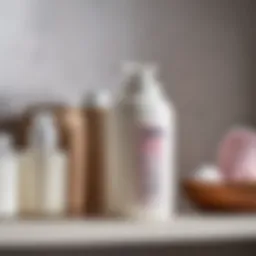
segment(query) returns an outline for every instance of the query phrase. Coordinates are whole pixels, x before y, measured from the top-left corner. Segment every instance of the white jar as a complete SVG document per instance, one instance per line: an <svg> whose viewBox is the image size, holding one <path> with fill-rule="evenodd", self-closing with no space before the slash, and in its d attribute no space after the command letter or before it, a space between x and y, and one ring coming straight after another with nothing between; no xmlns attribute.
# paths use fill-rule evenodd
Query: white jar
<svg viewBox="0 0 256 256"><path fill-rule="evenodd" d="M122 204L121 208L126 216L142 219L149 219L164 220L169 219L174 212L175 204L175 188L176 182L175 175L176 171L175 166L175 142L176 136L175 132L176 126L175 110L162 94L160 90L158 81L156 80L154 71L151 67L143 66L136 66L128 75L124 94L117 106L117 120L119 128L119 147L121 163L120 170L122 170L121 178L120 193L123 191Z"/></svg>
<svg viewBox="0 0 256 256"><path fill-rule="evenodd" d="M0 136L0 217L13 217L17 215L18 207L18 163L17 158L12 145L11 137L6 134L1 133Z"/></svg>

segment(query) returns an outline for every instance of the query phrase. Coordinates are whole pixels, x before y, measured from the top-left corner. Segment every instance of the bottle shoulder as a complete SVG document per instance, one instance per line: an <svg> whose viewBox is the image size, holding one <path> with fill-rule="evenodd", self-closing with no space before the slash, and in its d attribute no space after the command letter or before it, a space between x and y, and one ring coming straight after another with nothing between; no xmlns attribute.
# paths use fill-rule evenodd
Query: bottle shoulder
<svg viewBox="0 0 256 256"><path fill-rule="evenodd" d="M146 113L154 115L155 114L162 116L171 116L169 117L176 115L176 111L174 105L170 102L164 99L154 100L143 100L134 98L132 99L125 99L125 98L117 104L116 108L120 111L125 113L125 112L129 113L133 112L142 113Z"/></svg>

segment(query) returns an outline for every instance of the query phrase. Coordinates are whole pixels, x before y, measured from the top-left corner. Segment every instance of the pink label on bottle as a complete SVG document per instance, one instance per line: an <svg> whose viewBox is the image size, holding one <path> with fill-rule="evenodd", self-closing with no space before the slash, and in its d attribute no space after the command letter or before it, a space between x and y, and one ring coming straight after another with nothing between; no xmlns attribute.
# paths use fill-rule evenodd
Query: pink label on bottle
<svg viewBox="0 0 256 256"><path fill-rule="evenodd" d="M138 183L137 183L139 195L139 200L144 203L150 202L155 198L158 193L159 188L161 184L159 180L159 167L161 167L162 147L163 145L164 133L162 129L155 127L147 127L141 129L139 135L139 156L138 154L139 162L139 172Z"/></svg>

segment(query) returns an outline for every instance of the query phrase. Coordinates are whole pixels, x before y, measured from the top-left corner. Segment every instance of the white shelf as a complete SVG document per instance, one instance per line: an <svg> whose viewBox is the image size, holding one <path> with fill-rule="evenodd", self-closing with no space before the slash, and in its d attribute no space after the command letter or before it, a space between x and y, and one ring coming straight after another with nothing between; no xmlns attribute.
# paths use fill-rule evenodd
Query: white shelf
<svg viewBox="0 0 256 256"><path fill-rule="evenodd" d="M177 220L163 223L133 222L113 221L86 221L78 220L70 221L65 220L61 221L26 221L4 222L0 223L0 246L24 246L53 245L69 246L72 245L95 245L99 246L104 245L129 244L133 243L154 242L171 242L169 243L183 242L225 241L231 239L245 239L256 238L256 217L248 216L250 217L185 217L177 218Z"/></svg>

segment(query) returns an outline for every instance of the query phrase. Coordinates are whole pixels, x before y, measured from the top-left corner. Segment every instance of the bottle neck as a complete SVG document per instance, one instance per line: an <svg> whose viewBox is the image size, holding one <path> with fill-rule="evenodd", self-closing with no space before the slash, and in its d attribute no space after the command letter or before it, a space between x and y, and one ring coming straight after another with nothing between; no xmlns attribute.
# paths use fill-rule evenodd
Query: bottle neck
<svg viewBox="0 0 256 256"><path fill-rule="evenodd" d="M34 150L48 152L46 151L51 151L57 150L58 146L58 133L52 116L43 114L40 116L36 117L35 121L34 122L30 131L30 147Z"/></svg>
<svg viewBox="0 0 256 256"><path fill-rule="evenodd" d="M51 134L45 134L45 132L43 131L37 131L36 133L32 134L30 143L30 147L34 150L41 151L55 151L58 149L57 144L57 142L55 136L51 136Z"/></svg>
<svg viewBox="0 0 256 256"><path fill-rule="evenodd" d="M85 107L88 108L92 108L107 109L111 107L111 99L110 95L108 91L102 90L103 91L98 91L89 93L86 98L84 104Z"/></svg>

